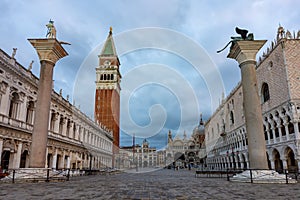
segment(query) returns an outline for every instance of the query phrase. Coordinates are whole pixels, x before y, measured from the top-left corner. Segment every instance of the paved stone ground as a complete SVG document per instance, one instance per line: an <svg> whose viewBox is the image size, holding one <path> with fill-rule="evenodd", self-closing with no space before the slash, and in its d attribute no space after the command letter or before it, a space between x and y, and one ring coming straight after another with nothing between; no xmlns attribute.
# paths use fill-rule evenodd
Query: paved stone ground
<svg viewBox="0 0 300 200"><path fill-rule="evenodd" d="M16 183L0 183L0 199L12 200L25 199L35 200L46 199L134 199L216 199L249 199L253 200L264 199L300 199L300 184L256 184L229 182L224 178L194 178L194 171L181 170L177 171L165 169L146 173L125 173L113 175L84 176L80 177L72 177L68 182Z"/></svg>

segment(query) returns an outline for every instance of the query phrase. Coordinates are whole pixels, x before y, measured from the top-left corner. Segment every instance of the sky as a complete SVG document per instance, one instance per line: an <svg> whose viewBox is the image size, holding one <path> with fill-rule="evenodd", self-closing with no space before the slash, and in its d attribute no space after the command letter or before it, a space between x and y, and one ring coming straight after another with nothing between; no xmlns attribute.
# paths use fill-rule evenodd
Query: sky
<svg viewBox="0 0 300 200"><path fill-rule="evenodd" d="M229 48L218 54L215 51L222 49L232 36L237 36L234 30L236 26L247 29L254 34L255 39L265 39L269 41L258 54L268 47L275 38L279 24L292 32L300 30L299 17L300 0L233 0L229 1L213 0L154 0L150 1L144 0L117 0L105 1L53 0L49 1L27 0L0 0L0 31L1 35L0 48L11 55L13 47L18 49L15 57L20 64L27 68L33 59L32 72L39 77L39 62L37 54L27 39L32 38L45 38L47 31L46 25L51 18L57 30L57 39L71 44L64 47L69 55L56 63L53 79L55 91L63 90L63 97L70 96L69 101L79 107L85 114L93 119L95 84L95 69L98 65L98 58L104 42L108 35L109 27L113 28L114 41L121 64L120 71L122 75L121 86L121 137L120 142L122 146L132 145L132 136L136 135L136 143L141 144L142 140L147 139L152 147L164 148L167 142L167 133L171 129L173 137L182 137L185 130L188 136L198 124L201 113L205 122L217 107L224 93L225 98L241 79L240 72L237 62L227 58Z"/></svg>

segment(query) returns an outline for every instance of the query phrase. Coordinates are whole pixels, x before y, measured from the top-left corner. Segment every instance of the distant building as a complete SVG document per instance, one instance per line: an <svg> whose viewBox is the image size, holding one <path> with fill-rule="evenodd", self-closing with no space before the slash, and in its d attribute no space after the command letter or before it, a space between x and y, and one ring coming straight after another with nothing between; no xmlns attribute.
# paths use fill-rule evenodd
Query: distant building
<svg viewBox="0 0 300 200"><path fill-rule="evenodd" d="M46 167L56 169L66 168L77 169L98 169L106 167L112 167L112 158L113 138L112 131L100 126L88 117L68 101L68 95L66 99L62 97L62 90L59 94L52 90L49 125L46 163ZM0 49L0 163L2 169L10 169L27 168L29 164L29 160L31 153L31 141L37 96L39 79L31 72L31 66L26 69L15 60L16 49L11 57Z"/></svg>
<svg viewBox="0 0 300 200"><path fill-rule="evenodd" d="M123 147L120 148L119 154L116 155L116 166L118 167L127 169L132 168L138 167L139 168L151 168L159 166L158 161L158 152L157 152L155 147L151 147L150 148L149 143L145 138L141 146L137 144L135 146Z"/></svg>
<svg viewBox="0 0 300 200"><path fill-rule="evenodd" d="M190 138L187 138L187 134L184 131L183 138L181 138L177 136L173 139L171 131L169 131L168 136L168 143L165 152L166 158L166 165L178 166L183 167L193 166L202 167L205 165L206 152L205 145L205 136L203 123L202 118L202 116L199 125L194 129L192 134Z"/></svg>
<svg viewBox="0 0 300 200"><path fill-rule="evenodd" d="M285 32L284 27L279 27L277 37L271 44L259 59L256 69L258 85L258 92L261 99L261 105L263 117L263 122L269 168L280 171L283 169L300 169L300 136L299 132L300 126L300 31L296 34L289 31ZM222 100L221 104L205 124L205 134L207 157L206 161L209 169L225 169L229 168L244 169L249 168L248 149L248 144L245 123L243 97L243 88L239 83L226 98Z"/></svg>

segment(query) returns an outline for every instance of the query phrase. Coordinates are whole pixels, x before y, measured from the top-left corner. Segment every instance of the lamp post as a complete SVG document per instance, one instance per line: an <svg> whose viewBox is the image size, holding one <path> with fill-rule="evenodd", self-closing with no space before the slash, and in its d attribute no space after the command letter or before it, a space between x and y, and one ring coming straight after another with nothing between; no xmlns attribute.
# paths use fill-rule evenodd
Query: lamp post
<svg viewBox="0 0 300 200"><path fill-rule="evenodd" d="M89 157L90 157L89 168L89 175L91 175L92 167L92 154L90 152Z"/></svg>

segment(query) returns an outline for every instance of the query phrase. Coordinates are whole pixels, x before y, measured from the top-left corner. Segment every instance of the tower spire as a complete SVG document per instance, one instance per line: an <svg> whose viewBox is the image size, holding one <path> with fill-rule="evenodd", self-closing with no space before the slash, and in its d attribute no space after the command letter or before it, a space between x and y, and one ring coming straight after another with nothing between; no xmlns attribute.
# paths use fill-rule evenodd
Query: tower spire
<svg viewBox="0 0 300 200"><path fill-rule="evenodd" d="M96 83L95 106L94 111L95 121L97 121L106 127L113 132L113 144L114 146L113 151L114 155L118 152L119 144L120 137L119 136L120 131L119 127L120 119L120 85L121 75L119 69L120 63L117 54L112 34L112 28L110 27L109 33L99 56L99 64L96 68Z"/></svg>
<svg viewBox="0 0 300 200"><path fill-rule="evenodd" d="M110 27L109 35L108 36L102 49L100 56L117 56L117 54L114 42L112 35L112 27Z"/></svg>

